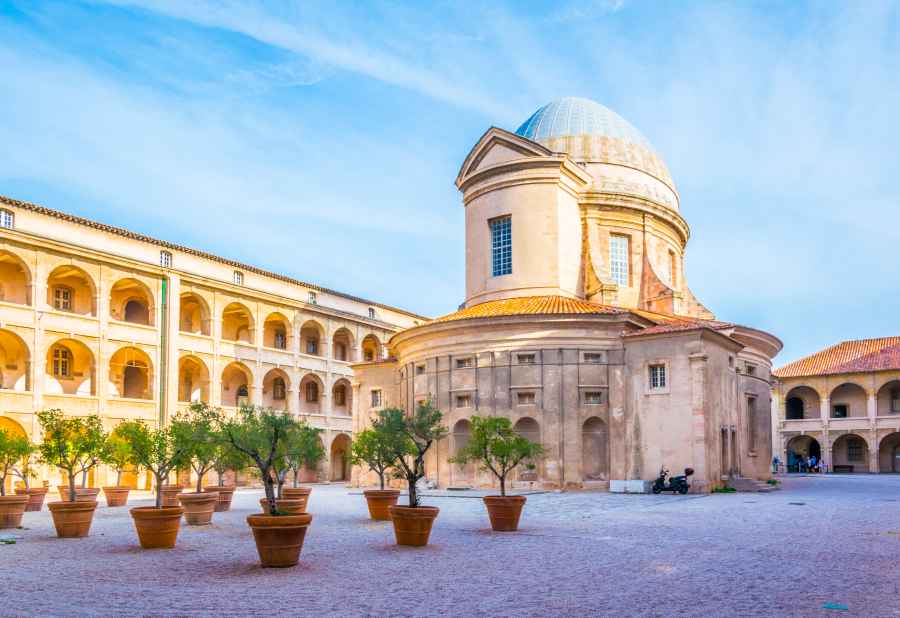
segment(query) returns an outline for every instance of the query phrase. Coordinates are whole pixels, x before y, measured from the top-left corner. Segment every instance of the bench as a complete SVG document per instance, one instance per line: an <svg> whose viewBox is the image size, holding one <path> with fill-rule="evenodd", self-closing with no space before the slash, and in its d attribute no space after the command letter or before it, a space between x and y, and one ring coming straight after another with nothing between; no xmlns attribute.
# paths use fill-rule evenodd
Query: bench
<svg viewBox="0 0 900 618"><path fill-rule="evenodd" d="M854 465L833 465L833 473L853 473Z"/></svg>

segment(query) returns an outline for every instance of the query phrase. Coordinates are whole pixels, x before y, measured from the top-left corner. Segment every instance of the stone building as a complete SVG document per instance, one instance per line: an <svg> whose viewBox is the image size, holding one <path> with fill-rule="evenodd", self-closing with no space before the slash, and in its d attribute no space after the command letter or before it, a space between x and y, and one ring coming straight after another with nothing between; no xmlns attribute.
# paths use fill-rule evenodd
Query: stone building
<svg viewBox="0 0 900 618"><path fill-rule="evenodd" d="M40 430L34 411L56 407L71 415L100 414L110 430L121 419L139 418L162 424L191 401L204 400L233 412L242 400L288 410L324 429L324 444L330 456L319 472L321 480L349 478L348 457L354 400L352 362L382 358L384 341L397 331L425 320L414 314L194 250L21 201L0 196L0 427L39 439ZM107 482L109 471L100 467L90 480L95 486Z"/></svg>
<svg viewBox="0 0 900 618"><path fill-rule="evenodd" d="M446 459L468 440L471 415L508 415L517 431L543 444L548 453L532 471L522 471L517 482L535 482L547 487L607 487L612 480L654 479L662 465L679 474L684 467L694 467L693 490L708 491L732 476L767 478L771 459L770 362L782 345L776 336L719 320L691 294L682 265L690 228L680 212L679 197L666 166L644 136L614 112L586 99L562 99L542 107L514 132L491 127L468 154L456 180L465 210L466 248L466 298L457 312L394 334L389 341L389 360L354 364L360 395L354 419L356 430L367 427L373 412L384 406L410 407L430 396L442 411L451 434L430 452L427 476L441 486L483 485L492 481L470 466L451 465ZM372 481L358 469L356 483Z"/></svg>
<svg viewBox="0 0 900 618"><path fill-rule="evenodd" d="M834 472L900 472L900 337L881 338L842 342L779 368L774 372L777 382L773 397L773 423L774 449L790 471L796 471L798 459L813 456L825 460L828 470Z"/></svg>

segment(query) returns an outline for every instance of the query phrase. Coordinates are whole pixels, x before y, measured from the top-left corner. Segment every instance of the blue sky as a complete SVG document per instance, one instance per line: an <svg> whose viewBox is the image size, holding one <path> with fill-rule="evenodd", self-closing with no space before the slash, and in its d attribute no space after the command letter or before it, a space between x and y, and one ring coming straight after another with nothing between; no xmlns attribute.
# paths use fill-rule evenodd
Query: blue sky
<svg viewBox="0 0 900 618"><path fill-rule="evenodd" d="M491 124L513 130L543 103L561 96L586 96L615 109L647 136L669 165L681 196L682 211L692 228L685 271L692 289L719 318L764 328L785 340L780 364L844 339L896 335L900 304L900 187L900 4L885 2L633 2L629 1L368 3L145 0L100 2L6 0L0 8L0 193L214 252L428 315L451 312L464 296L463 210L453 180L468 150Z"/></svg>

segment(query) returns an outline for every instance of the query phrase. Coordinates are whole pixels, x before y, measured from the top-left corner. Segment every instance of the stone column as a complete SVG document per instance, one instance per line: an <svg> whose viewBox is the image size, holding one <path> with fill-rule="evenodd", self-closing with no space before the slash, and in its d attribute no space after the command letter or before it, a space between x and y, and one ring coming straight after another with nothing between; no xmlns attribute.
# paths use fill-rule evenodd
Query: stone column
<svg viewBox="0 0 900 618"><path fill-rule="evenodd" d="M830 415L830 399L827 397L822 397L820 403L820 418L822 422L824 427L827 427L829 421Z"/></svg>
<svg viewBox="0 0 900 618"><path fill-rule="evenodd" d="M166 325L167 343L166 349L160 349L160 356L166 354L167 364L167 375L160 375L160 379L165 381L166 400L160 403L160 418L166 421L174 415L178 405L179 377L179 349L181 281L178 275L170 271L168 275L167 306L168 312ZM207 389L212 396L211 384L208 384ZM157 324L161 324L161 320L157 320ZM161 308L158 315L162 316ZM157 303L160 308L162 303ZM212 375L209 381L211 383Z"/></svg>
<svg viewBox="0 0 900 618"><path fill-rule="evenodd" d="M695 473L693 484L698 491L703 492L708 490L713 479L710 478L710 466L707 460L706 417L706 375L708 356L702 352L689 355L691 378L692 443L692 451ZM730 450L730 443L726 446ZM727 464L723 463L723 468Z"/></svg>
<svg viewBox="0 0 900 618"><path fill-rule="evenodd" d="M869 391L867 394L867 415L869 419L871 424L874 426L877 416L877 393L874 391Z"/></svg>

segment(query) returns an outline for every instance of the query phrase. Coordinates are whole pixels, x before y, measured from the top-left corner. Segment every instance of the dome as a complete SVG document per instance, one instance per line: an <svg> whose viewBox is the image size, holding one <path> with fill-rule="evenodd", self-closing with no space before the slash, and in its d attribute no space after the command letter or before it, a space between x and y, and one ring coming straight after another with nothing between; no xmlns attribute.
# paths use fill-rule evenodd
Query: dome
<svg viewBox="0 0 900 618"><path fill-rule="evenodd" d="M664 185L673 192L671 198L653 188L654 182L642 183L642 194L648 188L653 195L670 205L674 200L674 185L667 167L644 135L618 114L597 102L584 98L566 97L551 102L536 110L516 131L517 135L539 143L555 152L564 152L578 162L617 165L645 172Z"/></svg>

